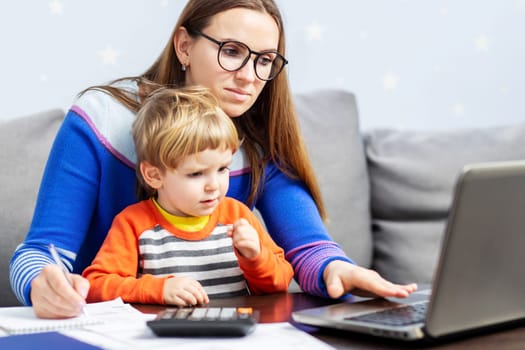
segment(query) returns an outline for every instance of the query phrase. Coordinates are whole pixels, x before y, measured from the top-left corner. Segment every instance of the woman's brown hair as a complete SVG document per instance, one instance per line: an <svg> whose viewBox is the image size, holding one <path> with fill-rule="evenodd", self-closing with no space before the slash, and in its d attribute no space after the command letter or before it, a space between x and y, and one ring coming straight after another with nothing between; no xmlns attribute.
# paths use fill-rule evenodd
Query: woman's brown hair
<svg viewBox="0 0 525 350"><path fill-rule="evenodd" d="M264 175L264 168L269 160L273 160L280 169L290 177L304 182L315 202L322 218L326 220L326 213L320 189L307 153L289 88L286 72L284 71L271 81L267 82L253 106L242 116L233 120L243 140L243 145L251 165L251 188L247 203L252 205L261 189L261 180ZM179 87L185 85L185 74L177 57L173 44L176 31L181 26L201 31L209 25L213 16L224 11L235 8L244 8L269 14L275 21L279 29L278 51L285 57L285 37L282 17L274 0L189 0L179 17L171 36L163 51L151 67L139 77L122 78L113 82L129 79L136 80L140 87L138 96L131 96L129 92L110 85L96 86L90 88L104 91L111 94L127 107L136 112L140 107L141 100L160 87Z"/></svg>

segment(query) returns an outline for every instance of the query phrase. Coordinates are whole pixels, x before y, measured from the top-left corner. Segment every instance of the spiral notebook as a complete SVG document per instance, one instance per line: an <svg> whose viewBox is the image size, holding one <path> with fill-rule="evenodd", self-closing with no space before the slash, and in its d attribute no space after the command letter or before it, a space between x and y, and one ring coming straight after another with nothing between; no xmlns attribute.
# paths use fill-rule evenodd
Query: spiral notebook
<svg viewBox="0 0 525 350"><path fill-rule="evenodd" d="M32 308L28 307L9 307L7 308L2 308L2 311L0 315L0 329L12 335L15 334L22 334L48 332L79 328L103 323L104 322L96 318L85 315L67 319L40 319L36 317Z"/></svg>
<svg viewBox="0 0 525 350"><path fill-rule="evenodd" d="M0 334L22 334L48 332L82 328L97 325L136 319L142 320L142 313L136 309L131 304L125 303L118 297L112 300L87 304L84 308L84 313L78 317L66 319L41 319L36 317L32 308L27 306L9 307L0 308Z"/></svg>

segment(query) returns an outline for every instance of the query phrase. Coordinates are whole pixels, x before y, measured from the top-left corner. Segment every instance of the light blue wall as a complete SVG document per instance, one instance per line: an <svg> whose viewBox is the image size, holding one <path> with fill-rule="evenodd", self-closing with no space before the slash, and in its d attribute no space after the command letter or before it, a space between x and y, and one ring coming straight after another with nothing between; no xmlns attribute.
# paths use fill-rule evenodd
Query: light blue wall
<svg viewBox="0 0 525 350"><path fill-rule="evenodd" d="M362 128L387 127L414 128L449 128L508 124L525 121L525 0L478 1L422 0L277 0L284 15L288 41L289 77L294 92L310 91L319 88L341 88L354 92L357 96ZM0 3L0 31L1 55L0 120L56 106L67 109L76 93L88 86L122 76L139 74L148 67L161 51L185 2L173 0L20 0Z"/></svg>

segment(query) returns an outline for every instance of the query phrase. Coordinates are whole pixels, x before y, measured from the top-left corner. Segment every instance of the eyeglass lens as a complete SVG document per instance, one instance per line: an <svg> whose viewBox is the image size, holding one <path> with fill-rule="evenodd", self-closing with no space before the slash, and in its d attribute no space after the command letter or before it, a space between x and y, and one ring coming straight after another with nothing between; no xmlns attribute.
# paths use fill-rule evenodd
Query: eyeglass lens
<svg viewBox="0 0 525 350"><path fill-rule="evenodd" d="M246 45L240 42L232 41L225 41L220 47L218 54L218 61L222 68L228 71L235 71L241 69L247 62L249 60L252 53ZM263 80L271 80L281 71L285 63L284 58L277 53L272 51L257 53L256 55L254 64L256 76Z"/></svg>

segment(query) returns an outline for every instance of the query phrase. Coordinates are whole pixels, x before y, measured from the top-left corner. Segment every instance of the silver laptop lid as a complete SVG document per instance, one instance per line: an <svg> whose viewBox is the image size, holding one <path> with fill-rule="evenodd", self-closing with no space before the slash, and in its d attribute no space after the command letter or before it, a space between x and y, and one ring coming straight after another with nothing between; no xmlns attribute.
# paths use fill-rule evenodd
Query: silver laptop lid
<svg viewBox="0 0 525 350"><path fill-rule="evenodd" d="M525 276L523 268L525 257L525 161L486 163L470 165L465 168L458 181L443 243L439 262L434 278L433 293L427 315L426 332L434 337L488 326L518 319L525 318Z"/></svg>

